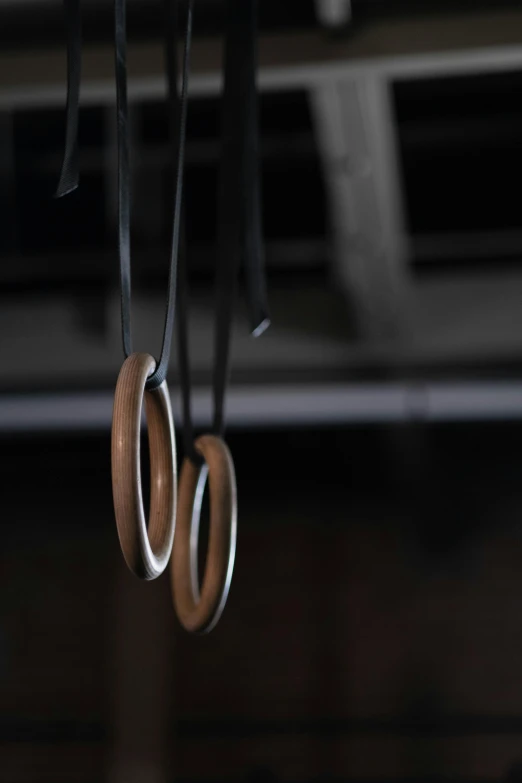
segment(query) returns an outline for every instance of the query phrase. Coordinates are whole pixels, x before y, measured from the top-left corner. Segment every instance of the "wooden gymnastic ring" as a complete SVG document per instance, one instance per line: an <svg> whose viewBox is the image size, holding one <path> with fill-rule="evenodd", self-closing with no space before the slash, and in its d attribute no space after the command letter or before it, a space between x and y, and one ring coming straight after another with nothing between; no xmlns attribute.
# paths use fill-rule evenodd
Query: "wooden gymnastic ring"
<svg viewBox="0 0 522 783"><path fill-rule="evenodd" d="M171 568L171 581L175 608L180 622L186 630L195 633L209 632L218 622L227 600L234 565L237 530L237 498L234 465L228 448L221 438L213 435L205 435L195 440L194 448L206 460L203 466L195 465L188 457L184 460L179 481L176 529ZM199 522L202 499L208 473L210 500L210 527L207 559L201 592L199 588L197 561Z"/></svg>
<svg viewBox="0 0 522 783"><path fill-rule="evenodd" d="M148 354L134 353L127 358L121 368L116 387L113 412L111 449L113 501L119 538L125 561L132 572L141 579L151 580L157 578L166 568L172 550L176 515L176 450L169 392L165 381L155 391L145 391L146 380L154 372L156 365L154 358ZM151 481L148 532L145 520L141 483L140 454L140 435L143 398L145 403L149 443Z"/></svg>

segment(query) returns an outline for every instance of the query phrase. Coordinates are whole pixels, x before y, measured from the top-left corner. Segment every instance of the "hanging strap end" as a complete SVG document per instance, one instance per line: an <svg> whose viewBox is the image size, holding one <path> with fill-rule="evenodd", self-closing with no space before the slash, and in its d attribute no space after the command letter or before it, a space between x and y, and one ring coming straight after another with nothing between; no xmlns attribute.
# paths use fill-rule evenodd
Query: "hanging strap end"
<svg viewBox="0 0 522 783"><path fill-rule="evenodd" d="M256 324L251 330L251 336L254 338L260 337L269 327L271 324L271 320L268 315L264 315L261 319L256 319Z"/></svg>
<svg viewBox="0 0 522 783"><path fill-rule="evenodd" d="M60 182L55 192L54 197L55 199L59 199L72 193L78 188L79 184L78 180L74 181L76 182L70 183L62 183Z"/></svg>

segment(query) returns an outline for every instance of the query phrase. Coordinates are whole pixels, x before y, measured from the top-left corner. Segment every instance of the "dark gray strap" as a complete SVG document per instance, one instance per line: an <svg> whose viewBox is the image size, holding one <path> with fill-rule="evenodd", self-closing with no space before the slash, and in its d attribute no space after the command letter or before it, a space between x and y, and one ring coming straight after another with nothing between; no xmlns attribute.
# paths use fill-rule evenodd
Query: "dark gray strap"
<svg viewBox="0 0 522 783"><path fill-rule="evenodd" d="M115 40L117 108L118 170L119 215L118 225L120 270L122 326L122 333L124 352L127 357L132 351L131 324L131 265L130 242L130 175L127 85L126 46L126 0L115 0ZM169 361L175 313L178 253L179 247L186 129L188 102L188 80L192 34L193 0L189 0L185 44L177 159L175 178L175 197L171 245L167 301L162 346L159 360L155 372L147 381L146 388L152 390L159 387L166 376ZM169 89L169 102L176 101L176 93Z"/></svg>
<svg viewBox="0 0 522 783"><path fill-rule="evenodd" d="M188 346L188 294L186 237L183 218L180 227L180 246L178 262L178 275L177 326L176 330L180 387L181 391L184 453L196 464L204 461L194 447L194 431L192 419L191 400L190 365ZM178 7L175 0L164 0L165 20L165 57L168 89L169 127L172 154L171 169L175 173L177 164L177 151L179 147L179 125L178 68L177 43L178 39Z"/></svg>
<svg viewBox="0 0 522 783"><path fill-rule="evenodd" d="M252 335L259 336L269 325L263 251L260 188L258 118L256 77L257 63L257 0L227 0L227 21L222 126L222 148L218 200L218 248L217 253L215 355L213 379L214 413L214 431L221 435L224 430L224 403L229 371L229 351L235 294L239 265L244 262ZM189 0L180 105L177 93L177 0L165 0L166 18L166 53L169 114L174 155L175 195L167 304L161 355L154 374L148 379L147 389L157 388L165 378L169 361L175 313L177 276L180 275L178 331L179 367L183 406L185 449L194 459L190 376L187 325L188 310L186 270L186 251L181 235L182 195L188 97L187 93L193 11L193 0ZM126 357L132 353L131 319L130 180L126 47L126 0L115 0L115 34L118 158L118 244L119 248L123 350ZM68 29L68 73L66 149L57 195L65 195L78 185L78 122L81 69L81 24L79 0L65 0Z"/></svg>
<svg viewBox="0 0 522 783"><path fill-rule="evenodd" d="M257 0L227 0L227 29L222 126L222 152L218 204L218 249L217 253L215 355L213 384L214 404L213 430L217 434L223 435L225 424L225 396L229 373L229 354L235 294L239 265L243 262L246 275L252 333L259 336L269 324L266 299L261 221L256 76L257 62Z"/></svg>
<svg viewBox="0 0 522 783"><path fill-rule="evenodd" d="M55 196L59 198L75 190L78 186L79 175L78 150L78 135L79 101L81 77L82 51L82 28L81 21L80 0L64 0L67 41L67 90L65 150L59 182Z"/></svg>
<svg viewBox="0 0 522 783"><path fill-rule="evenodd" d="M213 378L214 418L213 428L216 433L224 434L224 404L229 372L229 349L235 294L239 265L244 263L252 332L254 336L260 335L269 324L266 301L260 194L256 72L257 66L257 0L227 0L225 67L222 112L222 144L218 196L218 233L216 263L216 308L215 351ZM188 340L188 296L185 246L183 242L179 265L178 322L177 331L178 361L184 421L183 431L185 453L197 464L202 459L194 449ZM170 90L177 84L176 59L173 47L169 44L176 36L167 35L167 55ZM173 150L177 149L176 124L172 118Z"/></svg>
<svg viewBox="0 0 522 783"><path fill-rule="evenodd" d="M245 127L243 137L244 141L243 158L244 211L243 220L243 250L246 279L248 303L252 335L256 337L261 335L270 324L267 299L262 218L260 169L260 151L258 121L258 94L256 78L258 64L257 7L257 0L253 1L248 18L249 40L250 46L246 64L248 83L246 87L244 114Z"/></svg>

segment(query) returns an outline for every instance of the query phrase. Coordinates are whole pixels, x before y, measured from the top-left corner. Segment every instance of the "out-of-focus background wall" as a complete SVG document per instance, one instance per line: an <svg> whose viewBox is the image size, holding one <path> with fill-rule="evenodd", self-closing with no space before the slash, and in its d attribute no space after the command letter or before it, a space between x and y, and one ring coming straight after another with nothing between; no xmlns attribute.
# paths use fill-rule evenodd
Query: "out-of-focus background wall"
<svg viewBox="0 0 522 783"><path fill-rule="evenodd" d="M209 781L494 781L522 779L522 627L519 620L522 597L522 207L522 10L519 3L398 0L260 0L260 116L266 260L273 327L256 342L249 336L244 301L238 297L228 414L239 489L239 532L236 570L227 607L218 628L206 638L190 638L176 626L167 574L153 584L136 582L123 566L113 518L110 481L110 427L112 395L121 360L116 241L116 153L111 2L84 0L85 62L80 123L81 188L67 199L53 200L64 144L65 37L62 5L52 0L0 0L0 483L2 538L0 557L0 783L157 783ZM162 4L128 0L133 183L134 313L138 349L157 352L163 320L172 191L162 48ZM195 413L198 429L209 425L223 11L221 0L197 0L187 147L186 204ZM169 378L178 425L180 420L175 357Z"/></svg>

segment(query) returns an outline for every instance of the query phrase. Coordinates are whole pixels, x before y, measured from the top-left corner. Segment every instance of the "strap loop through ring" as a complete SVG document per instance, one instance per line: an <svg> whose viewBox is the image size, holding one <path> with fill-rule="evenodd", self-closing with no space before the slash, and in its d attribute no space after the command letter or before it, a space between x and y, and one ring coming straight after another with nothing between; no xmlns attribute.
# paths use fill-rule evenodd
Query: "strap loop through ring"
<svg viewBox="0 0 522 783"><path fill-rule="evenodd" d="M150 354L134 353L127 358L121 368L116 387L113 413L111 454L112 458L112 481L114 508L119 538L125 560L131 571L140 578L148 580L157 578L166 568L172 549L176 512L176 453L172 414L168 388L165 380L155 391L145 391L146 380L155 371L156 363ZM149 524L147 532L142 497L140 459L140 432L143 399L145 403L149 442L151 482Z"/></svg>
<svg viewBox="0 0 522 783"><path fill-rule="evenodd" d="M201 467L185 457L180 476L175 540L171 568L171 578L175 608L180 622L186 630L195 633L208 633L218 622L227 600L234 565L237 533L237 498L234 465L228 448L222 439L214 435L203 435L193 443L196 450L206 461ZM197 561L200 512L207 475L209 483L210 499L210 527L207 559L201 592L199 586Z"/></svg>

